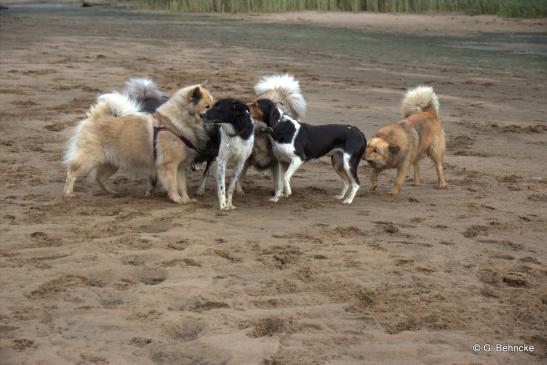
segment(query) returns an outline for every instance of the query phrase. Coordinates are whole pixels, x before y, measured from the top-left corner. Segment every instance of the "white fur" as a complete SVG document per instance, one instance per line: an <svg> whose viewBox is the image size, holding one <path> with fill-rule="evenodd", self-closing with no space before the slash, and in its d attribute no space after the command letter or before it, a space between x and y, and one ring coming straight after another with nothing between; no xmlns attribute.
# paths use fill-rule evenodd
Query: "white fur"
<svg viewBox="0 0 547 365"><path fill-rule="evenodd" d="M114 92L103 94L97 97L97 103L91 106L89 110L86 114L88 118L94 113L96 109L104 104L106 104L112 115L118 117L130 115L142 115L141 110L141 105L137 100L125 93L119 93L114 91Z"/></svg>
<svg viewBox="0 0 547 365"><path fill-rule="evenodd" d="M152 79L145 77L143 78L131 78L126 81L124 87L123 92L135 99L139 100L143 100L147 98L160 99L163 97L163 94Z"/></svg>
<svg viewBox="0 0 547 365"><path fill-rule="evenodd" d="M436 111L438 115L440 106L438 98L434 91L432 87L426 86L418 86L414 88L407 91L403 99L402 104L402 109L403 117L407 117L412 114L419 113L426 109L427 107L432 106Z"/></svg>
<svg viewBox="0 0 547 365"><path fill-rule="evenodd" d="M283 93L290 101L294 110L297 114L295 117L299 119L305 115L306 111L306 102L301 92L299 81L295 79L293 75L287 74L275 74L273 75L265 76L261 78L254 88L256 93L260 95L271 90L277 89Z"/></svg>
<svg viewBox="0 0 547 365"><path fill-rule="evenodd" d="M63 156L63 162L66 166L77 157L78 149L77 143L79 134L83 124L87 121L82 119L76 126L72 132L71 136L69 138L66 149Z"/></svg>

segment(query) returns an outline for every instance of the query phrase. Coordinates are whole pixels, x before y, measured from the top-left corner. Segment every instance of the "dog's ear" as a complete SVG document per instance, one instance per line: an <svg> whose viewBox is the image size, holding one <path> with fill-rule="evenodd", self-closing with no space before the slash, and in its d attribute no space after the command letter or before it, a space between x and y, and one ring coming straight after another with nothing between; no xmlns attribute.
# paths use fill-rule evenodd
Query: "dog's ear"
<svg viewBox="0 0 547 365"><path fill-rule="evenodd" d="M396 154L400 151L400 147L396 145L390 144L388 148L389 152L393 155Z"/></svg>
<svg viewBox="0 0 547 365"><path fill-rule="evenodd" d="M190 92L189 97L189 99L192 103L197 104L202 97L202 93L200 88L201 87L197 86Z"/></svg>
<svg viewBox="0 0 547 365"><path fill-rule="evenodd" d="M281 117L281 114L278 108L275 105L271 107L270 112L268 117L268 121L265 122L269 125L267 126L273 127L278 123Z"/></svg>

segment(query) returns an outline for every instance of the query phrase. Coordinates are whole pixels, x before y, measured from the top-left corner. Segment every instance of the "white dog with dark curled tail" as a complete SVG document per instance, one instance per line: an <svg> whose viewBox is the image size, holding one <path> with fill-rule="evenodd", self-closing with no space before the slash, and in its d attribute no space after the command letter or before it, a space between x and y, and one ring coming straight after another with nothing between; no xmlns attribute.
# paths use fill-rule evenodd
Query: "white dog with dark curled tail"
<svg viewBox="0 0 547 365"><path fill-rule="evenodd" d="M217 187L220 210L231 210L236 208L232 202L233 193L244 167L246 162L252 151L254 143L254 129L255 123L250 115L248 106L240 100L234 99L224 99L215 103L213 107L202 114L205 123L213 123L219 126L220 138L220 144L216 158L217 170ZM227 165L234 162L234 169L230 179L227 192L225 186L225 177Z"/></svg>

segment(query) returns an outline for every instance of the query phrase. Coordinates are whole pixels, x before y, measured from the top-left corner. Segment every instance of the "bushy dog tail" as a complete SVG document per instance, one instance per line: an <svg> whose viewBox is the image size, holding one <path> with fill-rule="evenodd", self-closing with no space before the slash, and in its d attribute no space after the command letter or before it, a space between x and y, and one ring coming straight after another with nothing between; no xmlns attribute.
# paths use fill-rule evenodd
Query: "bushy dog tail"
<svg viewBox="0 0 547 365"><path fill-rule="evenodd" d="M294 117L298 119L304 116L306 112L306 101L302 95L298 80L296 80L294 76L289 74L275 74L273 75L265 76L261 78L254 88L256 93L261 94L275 90L283 94L290 104L291 108L298 114Z"/></svg>
<svg viewBox="0 0 547 365"><path fill-rule="evenodd" d="M407 91L403 99L402 104L402 109L403 117L407 117L413 114L422 112L429 107L433 107L435 111L438 115L440 106L438 98L434 91L432 87L426 86L418 86L414 88Z"/></svg>
<svg viewBox="0 0 547 365"><path fill-rule="evenodd" d="M111 93L103 94L97 97L97 102L91 106L86 114L87 118L79 122L74 129L68 142L63 158L63 162L67 165L78 159L82 152L82 146L87 144L86 139L82 140L83 130L88 125L103 116L109 116L120 117L130 115L143 115L140 110L140 105L137 101L125 94L121 94L116 91Z"/></svg>
<svg viewBox="0 0 547 365"><path fill-rule="evenodd" d="M131 78L126 81L123 90L123 92L130 96L130 97L142 102L144 100L150 98L160 100L163 98L163 94L153 80L149 78L143 77L145 78Z"/></svg>
<svg viewBox="0 0 547 365"><path fill-rule="evenodd" d="M133 98L126 94L123 94L116 92L99 95L97 101L87 112L87 116L90 120L103 115L110 115L118 117L129 115L137 115L141 114L141 105Z"/></svg>

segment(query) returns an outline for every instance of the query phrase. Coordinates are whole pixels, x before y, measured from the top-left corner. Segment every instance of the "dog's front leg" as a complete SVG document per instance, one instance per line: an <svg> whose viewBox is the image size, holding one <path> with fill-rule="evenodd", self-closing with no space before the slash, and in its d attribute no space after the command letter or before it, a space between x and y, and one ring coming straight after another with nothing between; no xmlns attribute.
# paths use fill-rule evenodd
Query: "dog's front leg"
<svg viewBox="0 0 547 365"><path fill-rule="evenodd" d="M292 193L292 191L290 185L290 181L295 171L301 166L303 162L300 158L301 157L297 157L292 159L290 164L287 170L284 175L283 182L284 184L285 194L288 198Z"/></svg>
<svg viewBox="0 0 547 365"><path fill-rule="evenodd" d="M205 191L206 183L209 173L209 171L210 167L213 162L214 161L210 160L206 162L206 167L202 175L201 179L200 184L196 192L197 195L203 195Z"/></svg>
<svg viewBox="0 0 547 365"><path fill-rule="evenodd" d="M232 199L234 190L240 176L245 166L245 159L239 159L235 167L229 183L227 194L227 209L233 209L237 208L232 204Z"/></svg>
<svg viewBox="0 0 547 365"><path fill-rule="evenodd" d="M281 197L283 193L283 182L284 170L281 162L277 160L277 166L273 168L276 170L275 183L274 182L275 187L275 190L274 197L270 198L270 201L274 202L278 202Z"/></svg>
<svg viewBox="0 0 547 365"><path fill-rule="evenodd" d="M279 166L280 166L278 162L276 161L275 160L272 164L272 165L270 168L272 178L274 185L274 195L276 191L277 191L279 183L279 177L280 173L279 170L280 170Z"/></svg>
<svg viewBox="0 0 547 365"><path fill-rule="evenodd" d="M155 176L149 176L147 179L147 189L145 193L146 198L147 197L151 196L155 189L157 184L157 176L153 175Z"/></svg>
<svg viewBox="0 0 547 365"><path fill-rule="evenodd" d="M158 164L158 176L168 194L169 198L176 203L181 204L189 202L189 199L183 199L180 195L178 191L178 168L177 164L172 162L168 163L162 163L164 162Z"/></svg>
<svg viewBox="0 0 547 365"><path fill-rule="evenodd" d="M236 183L236 190L238 194L243 195L244 195L244 191L242 187L247 171L250 165L250 162L248 158L245 162L240 175Z"/></svg>
<svg viewBox="0 0 547 365"><path fill-rule="evenodd" d="M226 200L225 181L226 159L218 157L217 162L217 169L216 173L217 181L217 193L219 202L219 206L220 210L227 210Z"/></svg>
<svg viewBox="0 0 547 365"><path fill-rule="evenodd" d="M185 203L189 202L193 202L196 200L190 198L187 191L187 170L185 167L179 166L178 171L178 178L177 182L178 186L178 189L182 197L183 202Z"/></svg>
<svg viewBox="0 0 547 365"><path fill-rule="evenodd" d="M380 173L380 170L376 169L372 169L370 181L370 189L371 191L375 191L377 189L378 183L378 177Z"/></svg>
<svg viewBox="0 0 547 365"><path fill-rule="evenodd" d="M390 192L388 192L388 195L395 196L399 193L402 185L403 184L406 177L408 168L410 164L410 163L409 159L407 159L399 166L397 174L395 181L394 186Z"/></svg>

